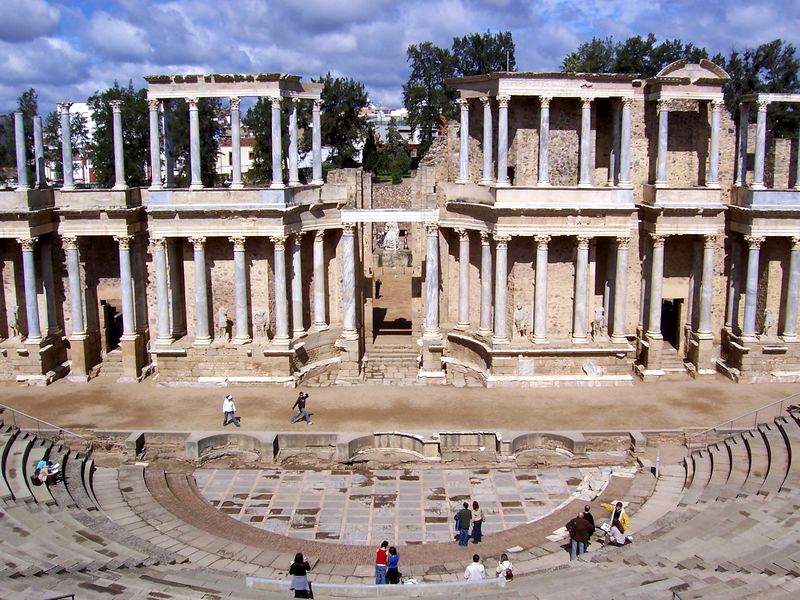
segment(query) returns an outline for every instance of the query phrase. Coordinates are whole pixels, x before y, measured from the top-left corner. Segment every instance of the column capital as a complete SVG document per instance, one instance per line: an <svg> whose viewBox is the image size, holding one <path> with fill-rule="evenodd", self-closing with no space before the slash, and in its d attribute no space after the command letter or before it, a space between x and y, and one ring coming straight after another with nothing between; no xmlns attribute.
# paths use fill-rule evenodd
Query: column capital
<svg viewBox="0 0 800 600"><path fill-rule="evenodd" d="M765 237L759 236L745 235L744 238L748 245L749 249L759 249L762 244L765 240Z"/></svg>
<svg viewBox="0 0 800 600"><path fill-rule="evenodd" d="M270 97L269 99L271 103L271 106L273 110L277 108L280 109L281 105L282 99L281 97Z"/></svg>
<svg viewBox="0 0 800 600"><path fill-rule="evenodd" d="M301 231L299 232L295 232L293 235L293 242L295 246L301 246L302 242L302 238L304 234L305 233Z"/></svg>
<svg viewBox="0 0 800 600"><path fill-rule="evenodd" d="M539 98L540 104L540 108L549 108L550 102L552 101L552 97L550 96L540 96Z"/></svg>
<svg viewBox="0 0 800 600"><path fill-rule="evenodd" d="M234 251L238 251L240 252L244 251L246 238L245 236L230 236L229 241L234 245Z"/></svg>
<svg viewBox="0 0 800 600"><path fill-rule="evenodd" d="M342 222L343 235L353 236L356 224L352 222Z"/></svg>
<svg viewBox="0 0 800 600"><path fill-rule="evenodd" d="M456 101L459 106L461 111L464 112L468 110L468 100L465 98L458 98Z"/></svg>
<svg viewBox="0 0 800 600"><path fill-rule="evenodd" d="M756 103L758 112L767 112L767 108L769 104L769 101L759 99Z"/></svg>
<svg viewBox="0 0 800 600"><path fill-rule="evenodd" d="M319 111L321 109L323 101L319 98L314 98L313 100L313 104L312 108L315 110Z"/></svg>
<svg viewBox="0 0 800 600"><path fill-rule="evenodd" d="M710 106L712 111L715 112L719 112L723 109L724 104L723 100L719 99L715 99L710 101Z"/></svg>
<svg viewBox="0 0 800 600"><path fill-rule="evenodd" d="M69 114L69 112L70 108L72 104L73 103L64 101L62 102L58 102L56 106L57 106L57 111L60 115Z"/></svg>
<svg viewBox="0 0 800 600"><path fill-rule="evenodd" d="M791 239L791 250L793 251L800 250L800 236L792 236Z"/></svg>
<svg viewBox="0 0 800 600"><path fill-rule="evenodd" d="M629 108L632 106L634 98L630 97L623 97L621 98L620 99L620 103L623 108Z"/></svg>
<svg viewBox="0 0 800 600"><path fill-rule="evenodd" d="M114 240L118 243L120 249L129 249L134 236L132 235L122 235L118 236L114 236Z"/></svg>
<svg viewBox="0 0 800 600"><path fill-rule="evenodd" d="M491 103L491 97L487 96L481 96L480 99L484 107L489 107Z"/></svg>
<svg viewBox="0 0 800 600"><path fill-rule="evenodd" d="M315 242L320 242L324 241L325 231L327 230L323 229L320 229L315 231L314 236Z"/></svg>
<svg viewBox="0 0 800 600"><path fill-rule="evenodd" d="M234 96L229 98L229 103L231 111L232 110L239 110L240 108L240 97L236 96Z"/></svg>
<svg viewBox="0 0 800 600"><path fill-rule="evenodd" d="M206 236L193 236L188 238L188 241L196 248L202 248L206 242Z"/></svg>
<svg viewBox="0 0 800 600"><path fill-rule="evenodd" d="M454 230L458 235L461 240L466 239L468 239L469 235L469 230L468 230L464 228L454 228Z"/></svg>
<svg viewBox="0 0 800 600"><path fill-rule="evenodd" d="M494 234L493 238L496 244L496 249L506 249L511 238L511 236L506 234Z"/></svg>
<svg viewBox="0 0 800 600"><path fill-rule="evenodd" d="M497 98L498 103L500 107L508 107L511 98L510 95L505 94L503 95L498 95Z"/></svg>
<svg viewBox="0 0 800 600"><path fill-rule="evenodd" d="M703 236L704 242L704 247L707 248L713 247L716 243L717 238L717 234L706 234Z"/></svg>
<svg viewBox="0 0 800 600"><path fill-rule="evenodd" d="M541 234L533 236L535 241L536 241L538 248L546 249L551 239L551 235Z"/></svg>
<svg viewBox="0 0 800 600"><path fill-rule="evenodd" d="M189 110L198 110L198 104L199 98L187 98L186 100Z"/></svg>
<svg viewBox="0 0 800 600"><path fill-rule="evenodd" d="M672 101L669 99L658 99L657 102L657 111L660 112L665 111L669 111L672 105Z"/></svg>
<svg viewBox="0 0 800 600"><path fill-rule="evenodd" d="M74 250L78 249L78 236L61 236L64 248L67 250Z"/></svg>
<svg viewBox="0 0 800 600"><path fill-rule="evenodd" d="M654 247L659 247L657 246L663 247L667 236L663 234L651 233L650 232L650 236Z"/></svg>
<svg viewBox="0 0 800 600"><path fill-rule="evenodd" d="M592 237L587 235L577 235L577 245L579 249L588 249L590 241L592 240Z"/></svg>
<svg viewBox="0 0 800 600"><path fill-rule="evenodd" d="M487 231L480 231L479 233L482 245L486 245L486 246L490 245L491 241L491 234Z"/></svg>
<svg viewBox="0 0 800 600"><path fill-rule="evenodd" d="M24 251L32 251L38 238L35 236L31 237L25 238L18 238L17 241L20 245Z"/></svg>
<svg viewBox="0 0 800 600"><path fill-rule="evenodd" d="M290 104L294 107L295 107L299 104L300 100L299 98L294 96L290 96L288 99Z"/></svg>
<svg viewBox="0 0 800 600"><path fill-rule="evenodd" d="M595 98L589 97L581 97L582 108L590 108L591 104L594 99Z"/></svg>
<svg viewBox="0 0 800 600"><path fill-rule="evenodd" d="M272 236L269 236L270 241L277 247L283 248L285 244L287 237L286 235L276 235Z"/></svg>
<svg viewBox="0 0 800 600"><path fill-rule="evenodd" d="M622 249L627 250L629 247L631 240L631 236L617 236L616 241L618 249Z"/></svg>
<svg viewBox="0 0 800 600"><path fill-rule="evenodd" d="M147 102L149 110L150 111L158 111L159 107L159 100L156 98L148 98Z"/></svg>
<svg viewBox="0 0 800 600"><path fill-rule="evenodd" d="M424 225L425 229L428 236L434 236L438 235L439 224L435 222L426 222Z"/></svg>
<svg viewBox="0 0 800 600"><path fill-rule="evenodd" d="M150 252L158 251L159 250L164 251L166 247L166 238L162 237L154 237L150 239Z"/></svg>
<svg viewBox="0 0 800 600"><path fill-rule="evenodd" d="M123 101L121 100L113 100L109 101L110 108L112 108L112 112L117 113L121 112L122 104L123 106Z"/></svg>

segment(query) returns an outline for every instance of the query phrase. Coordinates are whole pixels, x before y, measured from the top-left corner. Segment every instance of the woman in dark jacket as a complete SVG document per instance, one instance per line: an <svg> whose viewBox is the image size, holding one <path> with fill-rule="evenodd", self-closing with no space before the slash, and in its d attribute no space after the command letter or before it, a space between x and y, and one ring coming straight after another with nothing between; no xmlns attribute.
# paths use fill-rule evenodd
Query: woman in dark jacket
<svg viewBox="0 0 800 600"><path fill-rule="evenodd" d="M290 588L294 593L294 598L313 598L310 581L308 579L307 574L311 569L308 559L301 553L297 553L293 562L289 569L289 573L292 577Z"/></svg>
<svg viewBox="0 0 800 600"><path fill-rule="evenodd" d="M389 553L387 564L387 572L386 576L388 584L399 584L401 575L399 571L399 556L397 550L394 546L390 546L388 553Z"/></svg>

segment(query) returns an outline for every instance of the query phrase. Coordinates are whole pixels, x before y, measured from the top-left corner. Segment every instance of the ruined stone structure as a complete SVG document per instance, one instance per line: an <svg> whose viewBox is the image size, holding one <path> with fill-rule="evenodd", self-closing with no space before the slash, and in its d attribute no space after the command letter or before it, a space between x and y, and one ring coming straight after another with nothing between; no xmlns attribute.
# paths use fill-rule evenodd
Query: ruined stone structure
<svg viewBox="0 0 800 600"><path fill-rule="evenodd" d="M62 375L84 380L102 370L132 381L151 374L165 381L299 383L327 373L331 382L361 382L364 357L397 345L412 353L416 381L484 385L618 384L667 376L702 376L720 372L741 381L800 379L797 303L800 272L800 192L796 141L768 139L765 113L770 102L800 102L800 95L764 94L746 98L736 125L722 103L723 70L706 60L698 64L674 63L651 79L615 74L495 73L449 81L459 93L460 120L435 142L414 178L396 190L373 187L370 176L354 169L331 171L323 183L319 121L321 86L285 74L149 76L152 184L148 189L129 189L125 183L120 105L113 105L116 183L112 190L76 189L67 169L61 189L48 188L42 167L41 128L16 116L17 156L25 157L24 128L33 125L38 172L32 186L20 160L18 188L0 192L0 253L3 280L0 317L0 376L24 382L48 382ZM272 184L265 189L242 186L239 141L239 98L270 97L275 118L284 102L291 104L286 181L279 118L272 120ZM231 187L204 189L201 181L198 97L229 97L233 159ZM191 186L175 189L168 123L161 118L161 104L184 97L189 103ZM313 102L313 174L306 184L299 179L297 103ZM385 321L393 310L396 327L387 346ZM69 135L62 141L64 164L71 164ZM757 108L756 128L748 127L750 114Z"/></svg>

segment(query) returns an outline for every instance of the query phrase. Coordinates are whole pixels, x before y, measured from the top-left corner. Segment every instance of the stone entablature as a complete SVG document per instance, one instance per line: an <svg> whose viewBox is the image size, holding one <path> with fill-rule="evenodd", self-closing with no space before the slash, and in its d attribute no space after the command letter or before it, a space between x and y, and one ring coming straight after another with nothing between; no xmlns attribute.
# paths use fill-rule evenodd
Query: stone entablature
<svg viewBox="0 0 800 600"><path fill-rule="evenodd" d="M617 74L570 73L552 72L498 72L483 75L455 78L445 81L446 85L458 88L464 98L479 98L483 96L537 96L551 98L616 98L620 97L633 98L643 86L644 80L637 75Z"/></svg>
<svg viewBox="0 0 800 600"><path fill-rule="evenodd" d="M450 204L477 204L491 207L494 210L529 210L546 209L569 210L631 210L635 208L632 189L601 187L570 187L564 186L543 188L534 186L514 186L506 188L490 187L474 184L459 184L445 183L440 186Z"/></svg>
<svg viewBox="0 0 800 600"><path fill-rule="evenodd" d="M319 99L323 84L310 82L302 82L299 76L281 73L258 73L252 74L151 75L143 77L148 84L148 98L169 99L212 97L228 98L233 97L267 97L271 98L292 97L311 99Z"/></svg>

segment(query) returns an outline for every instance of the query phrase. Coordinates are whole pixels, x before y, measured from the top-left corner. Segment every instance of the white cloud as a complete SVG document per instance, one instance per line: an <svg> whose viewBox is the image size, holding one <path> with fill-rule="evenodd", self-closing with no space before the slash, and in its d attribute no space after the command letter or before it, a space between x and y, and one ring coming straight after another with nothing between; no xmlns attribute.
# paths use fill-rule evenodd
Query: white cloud
<svg viewBox="0 0 800 600"><path fill-rule="evenodd" d="M88 26L87 37L94 45L108 56L115 59L128 61L142 59L152 52L145 31L124 20L113 17L105 12L99 12L92 15Z"/></svg>
<svg viewBox="0 0 800 600"><path fill-rule="evenodd" d="M58 28L60 13L58 7L51 5L44 0L4 0L2 4L2 18L0 18L0 40L8 42L26 42L52 33Z"/></svg>

